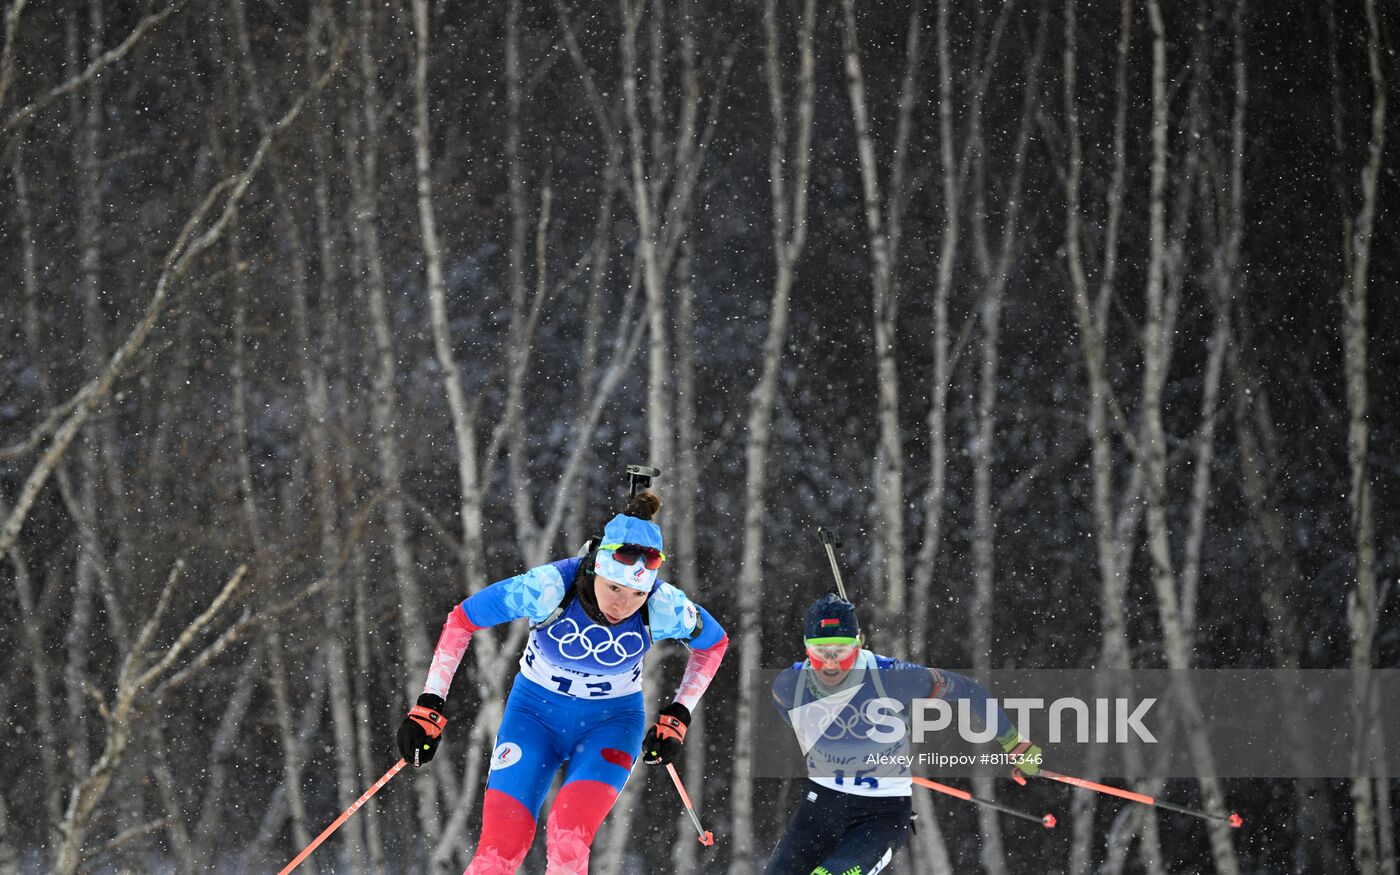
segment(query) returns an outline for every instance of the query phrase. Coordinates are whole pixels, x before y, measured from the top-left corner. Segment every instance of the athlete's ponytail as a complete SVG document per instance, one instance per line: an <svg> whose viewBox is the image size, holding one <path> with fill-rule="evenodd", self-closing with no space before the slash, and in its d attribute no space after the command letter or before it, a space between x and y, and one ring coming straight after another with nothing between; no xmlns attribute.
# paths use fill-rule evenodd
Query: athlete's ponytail
<svg viewBox="0 0 1400 875"><path fill-rule="evenodd" d="M661 508L661 500L654 492L645 491L630 497L623 511L627 515L638 519L651 521Z"/></svg>

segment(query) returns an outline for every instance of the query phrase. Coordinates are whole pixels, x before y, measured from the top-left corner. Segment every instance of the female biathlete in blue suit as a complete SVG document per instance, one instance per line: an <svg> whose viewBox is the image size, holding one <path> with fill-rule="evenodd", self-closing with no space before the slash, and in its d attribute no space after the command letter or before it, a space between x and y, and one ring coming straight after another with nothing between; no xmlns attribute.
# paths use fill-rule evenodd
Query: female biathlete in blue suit
<svg viewBox="0 0 1400 875"><path fill-rule="evenodd" d="M498 730L484 799L481 838L465 875L501 875L517 871L533 840L538 814L556 771L566 765L564 783L551 808L546 828L548 875L586 874L592 840L642 753L647 764L670 764L679 753L691 711L711 681L729 642L724 630L707 611L657 575L664 558L661 530L652 520L661 501L649 491L631 497L624 511L606 525L600 545L583 556L550 563L488 586L453 609L442 630L422 694L398 731L398 746L405 759L417 767L433 757L445 721L441 714L450 684L474 631L520 618L530 619L533 627ZM641 685L643 656L655 640L670 638L684 642L692 649L679 690L644 737L646 708Z"/></svg>

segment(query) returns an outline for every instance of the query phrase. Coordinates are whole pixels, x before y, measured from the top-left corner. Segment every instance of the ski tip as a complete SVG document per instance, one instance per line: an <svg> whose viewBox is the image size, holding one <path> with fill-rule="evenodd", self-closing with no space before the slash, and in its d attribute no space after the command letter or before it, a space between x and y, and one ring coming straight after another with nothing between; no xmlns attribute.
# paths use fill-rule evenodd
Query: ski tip
<svg viewBox="0 0 1400 875"><path fill-rule="evenodd" d="M1027 781L1024 775L1018 770L1013 770L1010 776L1019 786L1026 786Z"/></svg>
<svg viewBox="0 0 1400 875"><path fill-rule="evenodd" d="M1057 824L1057 820L1052 813L1046 813L1042 818L1042 824L1044 828L1049 829L1055 828Z"/></svg>
<svg viewBox="0 0 1400 875"><path fill-rule="evenodd" d="M1233 812L1229 815L1228 821L1230 828L1241 828L1244 822L1242 817L1237 813Z"/></svg>
<svg viewBox="0 0 1400 875"><path fill-rule="evenodd" d="M712 831L706 831L699 836L700 843L705 846L714 846L715 840Z"/></svg>

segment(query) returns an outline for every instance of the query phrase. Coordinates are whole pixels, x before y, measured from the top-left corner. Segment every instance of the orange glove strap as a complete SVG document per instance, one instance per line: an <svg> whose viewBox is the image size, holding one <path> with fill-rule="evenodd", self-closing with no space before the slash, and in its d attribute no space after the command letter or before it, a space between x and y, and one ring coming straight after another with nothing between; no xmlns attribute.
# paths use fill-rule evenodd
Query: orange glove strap
<svg viewBox="0 0 1400 875"><path fill-rule="evenodd" d="M447 724L447 719L437 712L423 706L415 705L409 712L408 717L420 726L424 731L428 738L433 739L439 737Z"/></svg>
<svg viewBox="0 0 1400 875"><path fill-rule="evenodd" d="M673 738L682 742L687 728L685 723L672 715L662 715L657 718L656 731L658 740Z"/></svg>

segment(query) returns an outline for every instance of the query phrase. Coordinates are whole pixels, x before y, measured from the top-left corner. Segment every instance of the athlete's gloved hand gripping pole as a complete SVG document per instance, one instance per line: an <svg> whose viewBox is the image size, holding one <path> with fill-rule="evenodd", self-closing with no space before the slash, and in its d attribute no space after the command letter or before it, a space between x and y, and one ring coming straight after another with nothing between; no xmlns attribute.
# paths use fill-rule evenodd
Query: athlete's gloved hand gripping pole
<svg viewBox="0 0 1400 875"><path fill-rule="evenodd" d="M1023 787L1026 783L1025 777L1038 775L1043 753L1042 749L1029 740L1022 737L1015 726L998 736L996 740L1007 754L1014 758L1011 778Z"/></svg>
<svg viewBox="0 0 1400 875"><path fill-rule="evenodd" d="M691 714L688 707L679 702L673 702L659 712L656 722L646 735L643 744L643 761L648 764L671 765L678 757L681 751L686 731L691 720Z"/></svg>
<svg viewBox="0 0 1400 875"><path fill-rule="evenodd" d="M418 768L433 758L447 722L442 713L446 703L440 696L426 692L419 696L415 705L409 712L399 727L396 738L398 749L405 760Z"/></svg>
<svg viewBox="0 0 1400 875"><path fill-rule="evenodd" d="M290 873L382 787L410 762L417 767L432 759L448 720L441 713L444 706L443 698L430 693L423 693L398 729L397 744L403 757L394 765L285 867L280 871L279 875Z"/></svg>
<svg viewBox="0 0 1400 875"><path fill-rule="evenodd" d="M643 743L643 761L648 764L664 764L697 831L700 843L707 846L714 845L713 833L704 829L700 821L681 779L673 764L681 750L685 734L691 719L689 708L680 702L672 702L659 713L656 723L648 732Z"/></svg>

